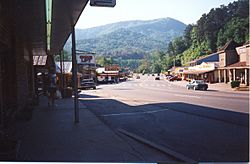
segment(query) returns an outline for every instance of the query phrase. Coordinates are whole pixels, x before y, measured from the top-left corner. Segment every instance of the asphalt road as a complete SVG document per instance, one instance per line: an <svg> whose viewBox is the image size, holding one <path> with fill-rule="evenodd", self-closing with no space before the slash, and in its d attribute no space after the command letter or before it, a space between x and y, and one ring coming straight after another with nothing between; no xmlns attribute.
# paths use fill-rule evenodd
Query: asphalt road
<svg viewBox="0 0 250 164"><path fill-rule="evenodd" d="M114 130L122 129L141 138L179 153L187 157L196 161L215 161L222 162L249 161L249 95L235 92L226 92L213 90L201 91L186 90L184 86L178 86L164 80L154 80L154 77L145 75L138 79L132 79L128 81L117 84L98 85L97 90L85 90L81 92L80 97L81 102L85 104L94 114Z"/></svg>

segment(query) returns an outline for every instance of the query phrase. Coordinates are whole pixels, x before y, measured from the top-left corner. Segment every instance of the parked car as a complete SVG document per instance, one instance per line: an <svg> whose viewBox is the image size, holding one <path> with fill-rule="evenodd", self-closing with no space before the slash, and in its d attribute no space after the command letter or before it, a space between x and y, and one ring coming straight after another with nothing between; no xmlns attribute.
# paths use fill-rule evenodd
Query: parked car
<svg viewBox="0 0 250 164"><path fill-rule="evenodd" d="M138 75L137 74L136 79L140 79L140 76Z"/></svg>
<svg viewBox="0 0 250 164"><path fill-rule="evenodd" d="M166 75L166 79L168 80L174 76L172 75Z"/></svg>
<svg viewBox="0 0 250 164"><path fill-rule="evenodd" d="M207 90L208 88L208 84L205 83L204 80L193 80L193 81L187 84L186 87L187 89L200 90Z"/></svg>
<svg viewBox="0 0 250 164"><path fill-rule="evenodd" d="M169 81L181 81L183 79L177 76L173 76L175 77L171 77L170 76Z"/></svg>
<svg viewBox="0 0 250 164"><path fill-rule="evenodd" d="M93 79L82 79L81 82L81 87L79 88L84 89L92 89L90 88L95 89L96 89L96 85Z"/></svg>
<svg viewBox="0 0 250 164"><path fill-rule="evenodd" d="M155 80L160 80L160 78L161 77L157 76L156 75Z"/></svg>

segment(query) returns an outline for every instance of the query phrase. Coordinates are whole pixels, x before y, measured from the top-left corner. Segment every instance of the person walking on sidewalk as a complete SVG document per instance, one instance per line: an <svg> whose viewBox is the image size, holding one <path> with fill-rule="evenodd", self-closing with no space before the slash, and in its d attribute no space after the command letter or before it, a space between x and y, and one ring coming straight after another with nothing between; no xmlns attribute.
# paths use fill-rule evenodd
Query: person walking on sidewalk
<svg viewBox="0 0 250 164"><path fill-rule="evenodd" d="M56 94L57 87L56 84L56 80L57 82L55 70L56 69L52 68L49 70L48 78L49 82L48 93L49 91L48 100L48 106L51 106L51 104L54 108L54 102Z"/></svg>

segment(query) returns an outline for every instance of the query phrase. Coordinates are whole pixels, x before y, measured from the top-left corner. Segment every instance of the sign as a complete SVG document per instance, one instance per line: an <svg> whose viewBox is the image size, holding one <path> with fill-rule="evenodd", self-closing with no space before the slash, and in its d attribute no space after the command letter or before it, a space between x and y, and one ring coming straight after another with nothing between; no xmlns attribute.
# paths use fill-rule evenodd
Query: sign
<svg viewBox="0 0 250 164"><path fill-rule="evenodd" d="M77 57L77 64L96 64L95 61L94 55L90 54L78 54Z"/></svg>
<svg viewBox="0 0 250 164"><path fill-rule="evenodd" d="M90 0L90 5L92 6L107 7L114 7L116 4L116 0Z"/></svg>

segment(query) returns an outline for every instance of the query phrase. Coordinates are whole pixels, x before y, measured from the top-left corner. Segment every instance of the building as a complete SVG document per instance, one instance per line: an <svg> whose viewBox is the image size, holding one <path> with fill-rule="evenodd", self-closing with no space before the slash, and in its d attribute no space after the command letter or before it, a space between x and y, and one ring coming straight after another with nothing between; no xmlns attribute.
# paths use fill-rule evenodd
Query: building
<svg viewBox="0 0 250 164"><path fill-rule="evenodd" d="M244 44L243 46L239 46L235 41L231 40L228 42L218 51L219 55L219 59L218 78L218 82L223 82L225 83L237 80L241 82L241 84L245 84L245 85L249 86L249 41Z"/></svg>
<svg viewBox="0 0 250 164"><path fill-rule="evenodd" d="M192 61L188 62L188 66L195 66L200 64L204 62L218 62L219 60L219 55L217 52L215 53L204 56L201 57Z"/></svg>
<svg viewBox="0 0 250 164"><path fill-rule="evenodd" d="M195 66L189 67L188 68L184 70L183 75L183 79L188 80L195 79L204 80L209 83L213 83L217 82L218 78L216 71L216 70L218 67L218 62L204 62L200 64Z"/></svg>
<svg viewBox="0 0 250 164"><path fill-rule="evenodd" d="M115 64L116 65L106 65L105 67L96 69L97 75L97 82L100 83L118 83L120 79L120 77L121 73L120 75L121 68L120 66Z"/></svg>
<svg viewBox="0 0 250 164"><path fill-rule="evenodd" d="M34 98L36 97L35 84L35 77L34 60L33 56L47 56L53 58L54 55L59 54L68 38L74 31L74 27L78 19L88 2L88 0L79 0L73 1L67 0L53 1L53 7L48 4L49 0L22 1L7 0L1 0L0 3L0 78L0 132L2 132L3 128L7 126L18 116L26 112L30 112L30 108L32 108Z"/></svg>
<svg viewBox="0 0 250 164"><path fill-rule="evenodd" d="M211 53L213 54L206 55L194 60L189 62L188 64L189 66L182 70L182 78L189 81L189 80L194 79L202 79L209 83L213 83L218 81L217 80L218 78L216 73L215 72L218 67L219 58L219 54L217 53Z"/></svg>

